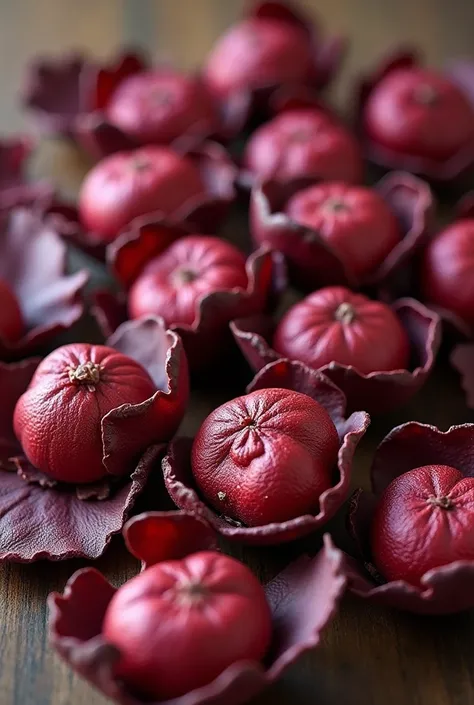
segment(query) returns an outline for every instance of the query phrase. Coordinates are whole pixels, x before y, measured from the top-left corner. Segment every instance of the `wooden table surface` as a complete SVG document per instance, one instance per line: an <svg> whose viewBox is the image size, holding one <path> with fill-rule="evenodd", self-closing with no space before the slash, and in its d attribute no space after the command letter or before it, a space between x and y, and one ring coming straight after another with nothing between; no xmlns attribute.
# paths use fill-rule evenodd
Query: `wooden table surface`
<svg viewBox="0 0 474 705"><path fill-rule="evenodd" d="M448 618L428 619L377 609L348 597L326 633L322 648L298 662L277 686L256 700L253 705L474 705L474 620L471 614ZM16 133L29 127L17 104L16 95L26 60L36 53L52 53L71 48L83 48L104 57L123 43L141 45L158 57L171 57L182 67L191 67L201 60L219 33L239 14L243 0L0 0L0 133ZM75 561L58 564L39 563L27 566L8 565L0 566L0 705L98 705L107 701L61 663L47 645L45 597L51 590L61 589L69 576L84 562ZM351 75L372 62L388 48L400 41L417 41L431 63L441 65L448 56L474 56L474 1L464 0L303 0L302 4L314 13L318 7L330 30L350 33L353 39L350 57L336 92L338 102L344 101ZM375 446L393 425L412 419L434 423L445 429L451 424L474 420L465 407L455 374L441 362L433 379L410 406L399 412L375 421L359 452L354 484L367 484L367 472ZM41 147L36 167L52 175L67 194L74 191L84 166L69 146L51 143ZM96 565L117 585L138 571L118 540ZM191 434L212 407L243 389L195 393L183 430ZM296 551L296 547L263 551L243 549L240 554L264 577L268 577Z"/></svg>

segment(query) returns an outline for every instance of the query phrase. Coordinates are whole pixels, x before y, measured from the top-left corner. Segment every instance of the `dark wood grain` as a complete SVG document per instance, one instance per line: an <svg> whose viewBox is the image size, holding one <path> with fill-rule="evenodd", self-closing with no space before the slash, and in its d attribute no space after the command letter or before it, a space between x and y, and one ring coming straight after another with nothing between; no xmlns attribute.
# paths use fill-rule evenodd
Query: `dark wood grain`
<svg viewBox="0 0 474 705"><path fill-rule="evenodd" d="M474 703L474 623L472 615L441 619L417 618L374 608L348 597L325 637L324 648L303 658L277 686L256 701L255 705L467 705ZM200 61L220 31L237 16L244 0L14 0L0 0L0 132L16 133L28 126L15 100L24 65L30 56L79 46L104 57L121 43L142 45L157 57L171 58L188 69ZM0 566L0 705L98 705L105 700L63 666L47 646L45 599L50 590L61 589L69 575L82 563L73 563ZM350 77L372 61L390 46L406 40L419 42L431 63L439 66L451 55L474 55L474 3L469 0L394 0L389 4L380 0L303 0L302 4L314 13L318 7L331 31L349 32L354 37L350 60L336 91L339 104L347 103ZM435 376L412 406L374 423L359 453L354 485L367 483L367 470L376 444L393 425L412 418L445 427L474 418L465 408L454 373L441 361ZM50 143L42 145L33 165L36 171L52 174L60 188L71 195L86 167L68 145ZM138 570L118 539L97 566L118 585ZM183 428L191 434L208 412L232 393L229 389L196 392ZM296 548L266 551L237 550L263 577L269 577Z"/></svg>

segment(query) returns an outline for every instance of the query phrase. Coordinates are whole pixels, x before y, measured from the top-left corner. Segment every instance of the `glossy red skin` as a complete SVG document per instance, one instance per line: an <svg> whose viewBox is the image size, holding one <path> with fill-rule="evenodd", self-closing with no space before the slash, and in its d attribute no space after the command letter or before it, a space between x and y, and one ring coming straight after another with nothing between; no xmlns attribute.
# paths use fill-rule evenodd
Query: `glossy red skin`
<svg viewBox="0 0 474 705"><path fill-rule="evenodd" d="M79 200L80 217L84 226L97 236L97 242L105 243L113 241L122 229L134 218L159 210L165 217L171 215L187 202L201 197L206 191L198 170L191 160L178 154L168 147L148 146L133 151L116 153L100 161L87 175L82 185Z"/></svg>
<svg viewBox="0 0 474 705"><path fill-rule="evenodd" d="M311 47L307 32L302 28L292 24L269 19L250 18L230 28L219 40L209 55L204 72L207 83L217 94L224 95L237 91L250 90L271 85L306 83L314 71Z"/></svg>
<svg viewBox="0 0 474 705"><path fill-rule="evenodd" d="M324 181L342 181L348 183L359 183L363 176L363 164L359 146L354 136L322 112L315 109L297 109L285 111L257 129L248 141L244 155L244 165L256 178L263 179L272 178L281 181L290 181L294 179L305 178Z"/></svg>
<svg viewBox="0 0 474 705"><path fill-rule="evenodd" d="M161 562L146 570L122 586L113 597L105 615L103 633L106 640L116 646L121 653L117 674L132 689L153 699L166 700L177 697L209 683L235 662L242 660L260 661L264 656L271 639L271 616L263 589L255 577L246 566L234 559L219 553L210 551L192 554L181 560ZM192 589L206 591L204 595L189 594Z"/></svg>
<svg viewBox="0 0 474 705"><path fill-rule="evenodd" d="M424 250L421 265L421 286L424 299L429 302L455 313L463 320L474 326L474 219L465 219L451 224L432 240Z"/></svg>
<svg viewBox="0 0 474 705"><path fill-rule="evenodd" d="M202 133L211 134L215 128L216 122L212 101L206 91L196 79L175 72L162 70L142 72L131 76L123 81L115 91L107 107L107 115L110 121L128 135L145 144L166 144L187 133L192 128L198 125Z"/></svg>
<svg viewBox="0 0 474 705"><path fill-rule="evenodd" d="M386 581L403 580L418 586L422 577L429 570L460 560L474 560L474 554L474 479L464 477L460 471L449 466L433 465L414 469L401 475L391 482L380 499L374 516L371 533L373 561ZM431 497L448 498L453 506L448 509L429 503Z"/></svg>
<svg viewBox="0 0 474 705"><path fill-rule="evenodd" d="M392 311L386 304L372 300L361 294L354 293L343 287L327 287L314 292L288 310L281 320L275 332L274 341L274 349L283 356L303 362L316 370L332 362L354 367L363 374L392 370L407 369L409 361L410 347L407 335L400 322ZM356 318L351 322L343 322L336 319L335 315L340 305L348 302L354 309Z"/></svg>
<svg viewBox="0 0 474 705"><path fill-rule="evenodd" d="M289 199L285 209L288 216L300 224L316 231L331 247L339 256L347 271L359 278L366 276L377 268L401 239L400 229L396 218L379 194L368 188L361 186L350 186L336 181L312 186L302 190Z"/></svg>
<svg viewBox="0 0 474 705"><path fill-rule="evenodd" d="M0 280L0 339L9 343L15 343L20 339L25 329L25 325L19 303L14 293L11 289L4 281Z"/></svg>
<svg viewBox="0 0 474 705"><path fill-rule="evenodd" d="M130 289L128 300L130 318L138 318L152 314L162 316L168 325L192 325L198 316L199 302L204 296L217 291L235 288L246 289L248 284L245 257L239 250L229 243L216 237L193 235L177 240L161 255L148 264ZM188 272L195 278L190 281L183 280L179 275Z"/></svg>
<svg viewBox="0 0 474 705"><path fill-rule="evenodd" d="M336 428L325 409L306 395L283 389L263 389L232 400L219 407L207 417L195 438L192 450L192 471L199 490L219 513L250 526L257 526L289 520L316 511L320 495L332 485L332 473L336 463L339 444Z"/></svg>
<svg viewBox="0 0 474 705"><path fill-rule="evenodd" d="M429 158L442 161L448 159L474 139L474 110L460 89L440 74L430 70L419 67L392 71L371 91L365 106L363 119L365 130L372 140L394 151L413 156ZM431 103L426 103L416 97L421 85L436 92L438 99Z"/></svg>
<svg viewBox="0 0 474 705"><path fill-rule="evenodd" d="M34 467L58 481L78 484L95 482L108 474L102 462L103 452L101 430L101 419L110 411L124 404L138 404L152 397L156 390L156 385L142 366L130 358L107 346L76 343L58 348L44 359L39 365L27 391L19 398L14 413L14 430L25 454ZM91 387L70 380L69 369L88 362L94 363L101 366L99 382Z"/></svg>

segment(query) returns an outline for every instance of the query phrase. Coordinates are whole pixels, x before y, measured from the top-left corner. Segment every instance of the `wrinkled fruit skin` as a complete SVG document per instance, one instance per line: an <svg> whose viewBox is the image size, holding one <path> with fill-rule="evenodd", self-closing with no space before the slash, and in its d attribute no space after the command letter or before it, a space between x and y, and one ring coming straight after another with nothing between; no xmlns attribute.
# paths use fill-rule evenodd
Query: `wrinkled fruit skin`
<svg viewBox="0 0 474 705"><path fill-rule="evenodd" d="M418 586L422 577L429 570L457 560L474 560L474 543L472 539L474 527L474 478L466 478L457 470L449 466L432 465L417 468L401 475L391 482L380 498L372 524L372 550L374 563L386 581L403 580Z"/></svg>
<svg viewBox="0 0 474 705"><path fill-rule="evenodd" d="M285 209L288 216L298 223L315 231L331 246L343 263L346 270L358 278L364 277L374 271L398 243L401 237L397 220L384 201L375 191L361 186L357 187L333 182L312 186L297 193L289 200Z"/></svg>
<svg viewBox="0 0 474 705"><path fill-rule="evenodd" d="M216 237L194 235L177 240L162 254L149 263L131 287L128 300L130 318L138 318L152 314L162 316L168 325L191 325L195 322L199 309L199 301L206 295L221 290L229 290L236 287L246 290L248 282L245 257L239 250L232 245Z"/></svg>
<svg viewBox="0 0 474 705"><path fill-rule="evenodd" d="M248 91L272 85L307 83L313 71L310 41L304 29L295 25L275 20L253 18L244 21L229 29L217 43L211 52L204 73L206 81L213 92L222 96L239 91Z"/></svg>
<svg viewBox="0 0 474 705"><path fill-rule="evenodd" d="M100 161L87 175L82 185L79 200L80 217L85 227L98 236L98 242L106 243L113 241L122 229L136 217L159 210L165 217L171 215L186 203L202 197L205 192L205 188L198 170L189 159L178 154L168 147L150 146L128 152L116 153Z"/></svg>
<svg viewBox="0 0 474 705"><path fill-rule="evenodd" d="M424 251L421 266L421 286L424 299L429 302L455 313L465 322L474 325L474 219L465 219L454 223L446 228L428 244Z"/></svg>
<svg viewBox="0 0 474 705"><path fill-rule="evenodd" d="M354 367L363 374L401 369L407 369L410 351L408 337L396 316L386 304L371 300L363 295L354 293L343 287L328 287L313 293L293 306L284 316L277 327L274 338L274 349L284 357L301 361L316 370L332 362Z"/></svg>
<svg viewBox="0 0 474 705"><path fill-rule="evenodd" d="M363 164L359 146L355 138L341 125L322 112L314 109L286 110L256 130L248 141L244 155L244 165L256 179L273 179L283 182L305 178L317 181L341 181L352 184L359 183L363 176Z"/></svg>
<svg viewBox="0 0 474 705"><path fill-rule="evenodd" d="M0 280L0 340L10 343L15 343L20 339L25 329L23 318L19 303L14 293L11 289L4 281Z"/></svg>
<svg viewBox="0 0 474 705"><path fill-rule="evenodd" d="M124 404L138 404L152 397L156 390L156 386L144 368L132 359L106 346L77 343L60 347L44 359L39 365L27 391L20 398L14 411L14 430L26 456L33 466L58 481L69 483L89 483L99 480L107 474L105 467L102 463L103 453L101 430L101 420L110 411Z"/></svg>
<svg viewBox="0 0 474 705"><path fill-rule="evenodd" d="M207 417L195 438L192 451L192 470L197 486L217 512L249 526L257 526L289 520L316 511L320 495L332 485L332 472L337 460L339 441L335 427L325 408L304 394L282 389L263 389L225 403Z"/></svg>
<svg viewBox="0 0 474 705"><path fill-rule="evenodd" d="M411 68L392 71L373 89L365 106L363 119L365 131L373 141L393 151L412 156L444 161L455 154L474 139L474 111L469 102L458 87L436 72L422 68Z"/></svg>
<svg viewBox="0 0 474 705"><path fill-rule="evenodd" d="M168 144L197 126L203 134L211 134L217 125L212 102L205 89L196 79L172 71L148 71L133 75L122 82L115 91L107 108L108 119L125 133L143 144Z"/></svg>
<svg viewBox="0 0 474 705"><path fill-rule="evenodd" d="M271 616L263 589L249 569L241 563L227 556L210 551L192 554L181 560L161 562L146 570L122 586L113 597L104 619L103 632L105 639L120 650L121 658L118 663L117 674L131 689L153 699L166 700L177 697L211 682L227 668L239 660L260 661L266 653L271 637Z"/></svg>

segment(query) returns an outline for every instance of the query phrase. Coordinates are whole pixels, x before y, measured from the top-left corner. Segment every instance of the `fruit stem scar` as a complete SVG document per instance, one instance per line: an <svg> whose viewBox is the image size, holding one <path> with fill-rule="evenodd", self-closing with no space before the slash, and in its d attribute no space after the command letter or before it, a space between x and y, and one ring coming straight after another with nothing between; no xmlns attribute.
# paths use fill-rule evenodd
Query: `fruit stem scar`
<svg viewBox="0 0 474 705"><path fill-rule="evenodd" d="M144 171L150 167L150 162L145 158L137 156L136 157L135 155L131 161L131 165L134 170L139 171Z"/></svg>
<svg viewBox="0 0 474 705"><path fill-rule="evenodd" d="M68 367L69 380L74 384L87 386L88 391L95 391L96 386L100 380L100 373L102 368L98 365L90 361L79 365L76 368L72 367Z"/></svg>
<svg viewBox="0 0 474 705"><path fill-rule="evenodd" d="M447 510L454 508L454 503L449 497L445 496L437 497L431 494L426 500L428 504Z"/></svg>
<svg viewBox="0 0 474 705"><path fill-rule="evenodd" d="M219 491L217 494L219 501L224 501L226 498L226 493L222 491Z"/></svg>
<svg viewBox="0 0 474 705"><path fill-rule="evenodd" d="M335 320L340 322L344 324L350 324L355 320L356 316L356 312L354 308L351 304L347 302L342 302L339 306L335 312L334 316Z"/></svg>
<svg viewBox="0 0 474 705"><path fill-rule="evenodd" d="M194 281L198 278L198 273L190 268L177 268L173 273L173 278L176 284L183 284L190 283Z"/></svg>
<svg viewBox="0 0 474 705"><path fill-rule="evenodd" d="M324 209L330 212L336 213L348 211L349 209L346 203L342 199L333 197L334 198L329 198L325 201L324 205Z"/></svg>
<svg viewBox="0 0 474 705"><path fill-rule="evenodd" d="M209 590L202 583L195 581L188 582L184 582L177 588L177 597L179 602L186 604L186 603L191 604L200 602L203 599L209 594Z"/></svg>

